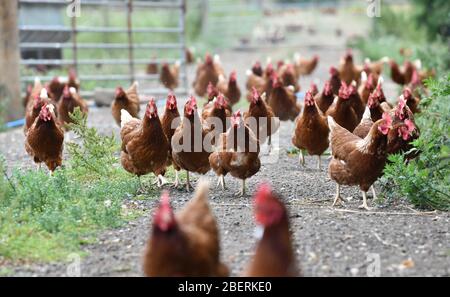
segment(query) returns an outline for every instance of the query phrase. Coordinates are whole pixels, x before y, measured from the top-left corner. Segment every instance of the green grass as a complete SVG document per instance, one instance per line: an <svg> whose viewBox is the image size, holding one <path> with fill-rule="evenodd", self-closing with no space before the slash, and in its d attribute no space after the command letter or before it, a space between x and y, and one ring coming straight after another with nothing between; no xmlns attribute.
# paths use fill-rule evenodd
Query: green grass
<svg viewBox="0 0 450 297"><path fill-rule="evenodd" d="M100 136L94 128L86 128L86 118L79 113L75 113L78 124L72 125L72 129L82 140L81 144L70 143L68 147L69 156L64 165L51 176L44 170L16 170L8 177L2 160L0 164L0 259L42 261L52 261L64 259L71 252L79 252L82 245L95 242L96 234L101 230L120 227L126 222L142 215L142 211L137 211L130 208L123 208L126 199L136 196L139 184L137 179L122 169L118 158L119 144L113 137ZM135 199L153 199L157 197L156 191L150 186L147 193ZM145 184L151 184L150 180L145 179Z"/></svg>

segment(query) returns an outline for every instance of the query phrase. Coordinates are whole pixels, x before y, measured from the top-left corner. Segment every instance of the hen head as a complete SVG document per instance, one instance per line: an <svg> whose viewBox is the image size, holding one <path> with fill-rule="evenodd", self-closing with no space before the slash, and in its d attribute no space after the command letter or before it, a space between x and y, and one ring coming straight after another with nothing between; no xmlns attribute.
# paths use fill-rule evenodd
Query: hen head
<svg viewBox="0 0 450 297"><path fill-rule="evenodd" d="M164 63L161 65L161 69L164 71L168 71L169 69L169 64L168 63Z"/></svg>
<svg viewBox="0 0 450 297"><path fill-rule="evenodd" d="M175 110L177 107L177 101L175 95L171 92L170 94L169 92L166 103L166 108L169 110Z"/></svg>
<svg viewBox="0 0 450 297"><path fill-rule="evenodd" d="M51 104L44 104L41 109L40 114L39 112L39 117L42 121L47 122L52 120L52 115L54 111L54 106Z"/></svg>
<svg viewBox="0 0 450 297"><path fill-rule="evenodd" d="M215 98L214 103L215 108L220 109L225 109L227 106L228 105L226 100L223 94L222 93L218 93L220 94Z"/></svg>
<svg viewBox="0 0 450 297"><path fill-rule="evenodd" d="M260 96L256 88L254 87L252 87L252 90L251 103L256 104L259 102L260 98Z"/></svg>
<svg viewBox="0 0 450 297"><path fill-rule="evenodd" d="M190 96L185 105L184 110L185 115L190 116L192 116L196 110L197 108L196 98L194 96Z"/></svg>
<svg viewBox="0 0 450 297"><path fill-rule="evenodd" d="M66 85L63 90L63 96L62 94L63 99L68 100L72 99L72 94L68 85Z"/></svg>
<svg viewBox="0 0 450 297"><path fill-rule="evenodd" d="M339 98L344 100L348 100L350 96L349 95L347 84L343 81L341 83L341 87L340 87L338 96Z"/></svg>
<svg viewBox="0 0 450 297"><path fill-rule="evenodd" d="M314 96L319 93L318 87L316 83L312 82L310 86L310 90L312 94L312 96Z"/></svg>
<svg viewBox="0 0 450 297"><path fill-rule="evenodd" d="M379 106L380 104L380 102L379 102L375 93L376 92L373 92L369 95L368 102L367 104L370 109L373 109Z"/></svg>
<svg viewBox="0 0 450 297"><path fill-rule="evenodd" d="M149 102L147 105L147 106L145 114L148 118L152 119L153 118L157 118L158 116L157 107L155 101L154 97L150 98Z"/></svg>
<svg viewBox="0 0 450 297"><path fill-rule="evenodd" d="M344 56L344 61L347 63L352 63L353 61L353 54L351 49L348 49L345 55Z"/></svg>
<svg viewBox="0 0 450 297"><path fill-rule="evenodd" d="M273 76L271 75L274 74L274 68L272 64L273 63L269 63L267 66L265 71L267 76L269 77Z"/></svg>
<svg viewBox="0 0 450 297"><path fill-rule="evenodd" d="M309 89L306 93L304 101L306 106L314 106L315 102L313 97L311 89L310 91Z"/></svg>
<svg viewBox="0 0 450 297"><path fill-rule="evenodd" d="M236 83L237 81L237 75L236 71L232 71L230 75L230 77L229 81L232 83Z"/></svg>
<svg viewBox="0 0 450 297"><path fill-rule="evenodd" d="M155 213L153 222L154 228L158 230L163 232L167 232L171 230L176 226L176 222L173 210L170 204L170 199L168 191L164 191L161 196L161 200L158 208Z"/></svg>
<svg viewBox="0 0 450 297"><path fill-rule="evenodd" d="M323 94L326 96L331 96L333 93L332 86L330 81L326 81L324 87Z"/></svg>
<svg viewBox="0 0 450 297"><path fill-rule="evenodd" d="M256 75L261 76L263 72L263 70L260 62L258 61L256 61L252 68L252 72Z"/></svg>
<svg viewBox="0 0 450 297"><path fill-rule="evenodd" d="M402 95L403 93L403 99L404 97L405 101L411 100L412 98L412 94L411 90L407 87L403 90Z"/></svg>
<svg viewBox="0 0 450 297"><path fill-rule="evenodd" d="M389 113L385 112L384 112L382 116L382 118L381 122L378 127L378 129L383 135L387 135L392 127L392 122L393 122L392 118Z"/></svg>
<svg viewBox="0 0 450 297"><path fill-rule="evenodd" d="M282 83L281 79L276 72L274 72L271 77L272 77L272 86L274 89L283 87L283 83Z"/></svg>
<svg viewBox="0 0 450 297"><path fill-rule="evenodd" d="M213 65L213 59L212 57L208 52L205 56L205 64L209 65Z"/></svg>
<svg viewBox="0 0 450 297"><path fill-rule="evenodd" d="M53 84L59 84L60 82L60 80L58 76L57 76L53 77L53 78L50 83Z"/></svg>
<svg viewBox="0 0 450 297"><path fill-rule="evenodd" d="M285 62L283 60L279 60L277 63L277 69L279 69L284 66Z"/></svg>
<svg viewBox="0 0 450 297"><path fill-rule="evenodd" d="M126 94L124 90L121 86L118 86L116 89L115 93L116 99L120 99L124 98Z"/></svg>
<svg viewBox="0 0 450 297"><path fill-rule="evenodd" d="M242 111L238 110L234 113L233 113L230 119L232 127L236 127L237 128L241 126L242 122L241 112Z"/></svg>
<svg viewBox="0 0 450 297"><path fill-rule="evenodd" d="M415 125L412 120L406 119L403 124L397 129L398 135L399 137L403 137L401 138L406 141L409 140L413 133L416 129Z"/></svg>
<svg viewBox="0 0 450 297"><path fill-rule="evenodd" d="M407 116L406 105L406 101L403 95L401 95L398 102L397 106L395 110L395 116L401 120L405 119Z"/></svg>
<svg viewBox="0 0 450 297"><path fill-rule="evenodd" d="M214 86L212 82L209 82L208 87L207 85L207 89L208 99L210 100L214 99L213 98L218 96L218 91L216 87Z"/></svg>
<svg viewBox="0 0 450 297"><path fill-rule="evenodd" d="M331 68L330 66L329 72L332 78L333 77L337 77L339 73L338 72L337 68L336 68L332 66Z"/></svg>
<svg viewBox="0 0 450 297"><path fill-rule="evenodd" d="M275 197L269 184L264 183L260 185L254 197L254 204L255 218L257 223L265 227L271 226L280 222L284 214L284 209L279 200Z"/></svg>
<svg viewBox="0 0 450 297"><path fill-rule="evenodd" d="M348 86L347 91L349 96L353 96L357 94L357 92L356 81L352 81L352 83Z"/></svg>

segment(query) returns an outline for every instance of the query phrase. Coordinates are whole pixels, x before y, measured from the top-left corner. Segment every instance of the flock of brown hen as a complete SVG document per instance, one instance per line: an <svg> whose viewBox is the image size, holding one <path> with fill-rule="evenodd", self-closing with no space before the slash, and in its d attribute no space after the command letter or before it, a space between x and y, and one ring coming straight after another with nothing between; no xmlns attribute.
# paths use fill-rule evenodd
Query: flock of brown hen
<svg viewBox="0 0 450 297"><path fill-rule="evenodd" d="M243 113L239 110L233 113L232 106L242 98L235 71L227 78L219 56L206 55L205 60L198 63L193 88L196 94L208 98L200 114L195 96L190 96L184 105L182 118L178 110L177 100L173 92L168 95L163 115L159 116L155 99L149 99L143 118L139 119L140 101L137 82L127 90L117 87L112 107L112 115L121 129L121 162L124 169L138 177L151 173L155 174L159 188L165 184L164 176L167 168L172 165L176 172L175 187L180 186L179 170L187 171L186 190L191 190L190 173L205 174L212 169L218 175L218 184L225 190L225 176L229 174L242 181L240 195L245 195L245 180L257 173L261 166L260 145L266 142L271 146L271 135L277 131L281 121L296 121L291 141L300 151L300 164L305 165L304 152L318 157L318 170L321 163L321 155L330 147L331 155L327 173L337 183L337 192L333 204L344 201L340 195L340 185L358 185L363 193L363 208L368 209L366 193L370 189L375 193L373 184L382 173L388 154L408 151L411 147L410 142L420 135L414 121L414 113L420 112L418 105L423 88L422 80L429 74L420 70L420 63L405 62L402 68L387 57L373 63L367 59L362 66L354 63L352 54L349 50L341 60L339 66L330 68L330 75L321 92L313 82L305 94L303 104L298 103L296 92L300 91L299 77L312 74L320 59L316 56L308 60L296 54L293 63L280 62L275 66L269 61L265 68L257 61L247 73L246 97L249 102L248 110ZM208 183L200 181L193 199L175 214L170 204L169 192L163 192L160 203L153 217L153 225L144 259L144 273L149 276L229 276L228 268L221 262L218 228L208 204ZM72 71L67 80L56 78L44 87L38 79L28 91L26 102L26 149L37 163L44 162L52 172L61 165L65 124L70 122L69 114L77 107L87 113L87 106L78 94L79 85L75 75ZM300 271L296 264L290 235L287 210L282 201L267 184L261 184L254 195L254 209L259 241L253 258L243 274L247 276L299 276ZM382 72L386 62L390 65L393 81L405 87L395 105L384 96ZM160 69L161 81L170 91L178 86L179 64L165 65Z"/></svg>

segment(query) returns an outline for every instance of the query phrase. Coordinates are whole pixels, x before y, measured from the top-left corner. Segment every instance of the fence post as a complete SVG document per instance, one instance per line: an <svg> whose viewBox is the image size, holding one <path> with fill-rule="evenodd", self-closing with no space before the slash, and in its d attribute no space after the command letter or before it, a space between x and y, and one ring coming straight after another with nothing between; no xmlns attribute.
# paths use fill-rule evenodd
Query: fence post
<svg viewBox="0 0 450 297"><path fill-rule="evenodd" d="M133 41L132 22L133 0L128 0L127 15L127 23L128 37L129 57L129 65L130 79L131 83L133 83L135 79L134 62Z"/></svg>
<svg viewBox="0 0 450 297"><path fill-rule="evenodd" d="M3 73L0 77L0 101L9 100L8 111L7 117L9 120L16 119L20 116L23 116L23 110L20 92L20 63L19 34L17 21L18 17L18 1L0 1L0 67Z"/></svg>

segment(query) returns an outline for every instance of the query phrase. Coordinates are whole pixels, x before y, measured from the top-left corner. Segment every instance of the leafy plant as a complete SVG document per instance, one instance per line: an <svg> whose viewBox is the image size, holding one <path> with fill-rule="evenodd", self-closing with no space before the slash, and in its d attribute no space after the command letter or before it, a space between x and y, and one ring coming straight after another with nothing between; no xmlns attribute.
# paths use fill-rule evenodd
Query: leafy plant
<svg viewBox="0 0 450 297"><path fill-rule="evenodd" d="M67 125L82 141L81 143L72 142L68 144L68 151L71 157L68 161L68 166L70 166L77 169L77 175L87 175L89 178L91 175L104 176L108 176L115 171L114 164L118 164L118 156L116 152L118 151L120 147L114 136L100 136L97 130L93 127L89 128L87 126L87 115L81 112L78 106L70 116L74 122Z"/></svg>
<svg viewBox="0 0 450 297"><path fill-rule="evenodd" d="M431 80L427 81L427 85L431 92L431 96L423 100L421 103L423 111L417 117L416 121L421 133L420 137L413 142L414 150L418 150L420 153L416 159L406 162L403 155L394 155L389 157L390 164L386 166L382 182L385 195L389 198L393 199L401 197L405 197L417 207L444 210L450 210L450 141L449 137L450 131L450 108L448 104L450 97L450 73L439 81Z"/></svg>

